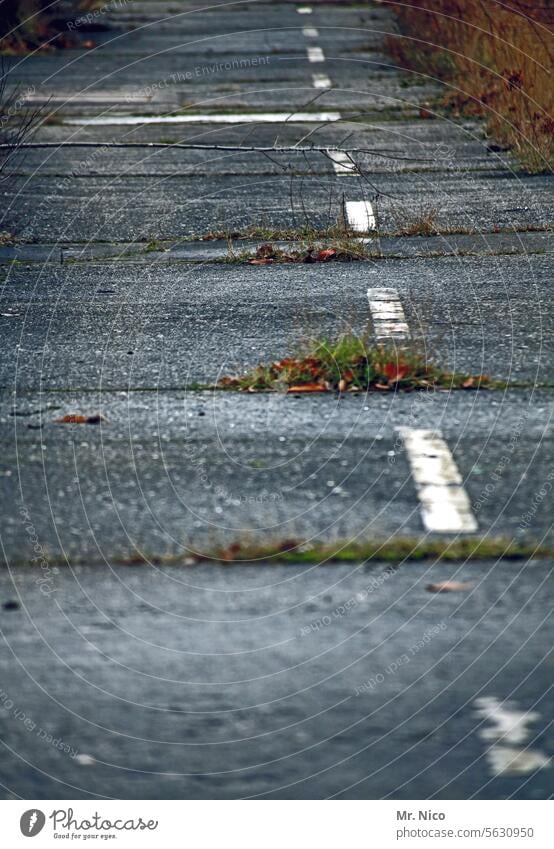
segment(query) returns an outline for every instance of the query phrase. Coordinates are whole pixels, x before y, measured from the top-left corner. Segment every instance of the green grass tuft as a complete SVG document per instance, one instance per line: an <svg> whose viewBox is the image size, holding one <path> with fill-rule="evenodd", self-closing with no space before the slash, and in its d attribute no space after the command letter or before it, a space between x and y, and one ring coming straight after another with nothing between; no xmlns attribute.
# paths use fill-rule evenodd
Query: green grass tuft
<svg viewBox="0 0 554 849"><path fill-rule="evenodd" d="M245 375L223 377L216 388L252 392L283 391L298 392L348 391L352 392L367 391L481 389L504 388L505 384L493 380L484 374L474 375L449 371L440 367L414 344L395 347L375 344L360 336L352 334L344 334L333 340L324 338L312 341L299 354L268 364L261 364Z"/></svg>

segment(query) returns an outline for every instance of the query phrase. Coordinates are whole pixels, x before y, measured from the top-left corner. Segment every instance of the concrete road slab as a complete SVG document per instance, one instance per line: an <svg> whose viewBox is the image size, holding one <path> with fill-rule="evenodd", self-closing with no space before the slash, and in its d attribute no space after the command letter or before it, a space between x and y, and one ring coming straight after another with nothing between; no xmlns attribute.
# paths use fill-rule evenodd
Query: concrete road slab
<svg viewBox="0 0 554 849"><path fill-rule="evenodd" d="M247 538L263 542L295 538L304 540L367 539L424 535L418 498L398 428L440 429L457 463L482 535L540 539L551 532L548 491L554 446L552 434L552 392L452 393L346 397L271 395L257 396L216 393L162 391L133 393L27 393L2 406L0 429L2 456L0 478L5 506L3 544L9 563L31 557L33 545L22 518L22 505L28 511L43 549L57 556L98 559L128 556L137 547L149 556L186 551L206 552ZM55 419L72 414L103 414L102 425L61 425Z"/></svg>
<svg viewBox="0 0 554 849"><path fill-rule="evenodd" d="M545 617L552 591L549 563L491 564L409 565L395 571L382 565L311 569L289 566L260 571L255 567L204 566L185 569L84 567L56 572L49 597L40 592L34 569L0 577L1 600L19 599L21 609L2 612L2 631L8 647L2 666L2 689L10 700L2 705L4 753L0 767L3 795L16 794L28 798L326 798L549 798L551 773L547 768L523 777L493 777L487 756L491 743L482 738L488 726L476 709L479 697L514 701L517 709L537 712L528 745L548 758L554 753L549 721L553 708L546 655L548 640ZM428 582L453 578L473 585L467 594L435 595L425 591Z"/></svg>
<svg viewBox="0 0 554 849"><path fill-rule="evenodd" d="M552 369L552 317L549 308L550 256L532 255L519 258L512 256L430 259L382 260L371 263L277 265L261 268L239 264L195 264L96 262L51 266L13 266L6 268L0 320L6 347L0 370L2 387L19 391L29 388L68 389L183 387L197 381L213 382L223 373L237 373L288 354L312 336L333 336L350 329L361 334L371 334L367 289L380 285L396 289L404 306L413 338L422 341L443 365L453 370L487 374L500 379L552 384L554 376Z"/></svg>

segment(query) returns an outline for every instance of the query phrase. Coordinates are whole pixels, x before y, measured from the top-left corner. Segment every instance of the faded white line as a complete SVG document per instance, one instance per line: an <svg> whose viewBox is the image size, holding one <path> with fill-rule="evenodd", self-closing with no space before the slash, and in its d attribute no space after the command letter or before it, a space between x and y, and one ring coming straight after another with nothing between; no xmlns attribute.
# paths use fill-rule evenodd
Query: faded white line
<svg viewBox="0 0 554 849"><path fill-rule="evenodd" d="M528 726L534 724L540 717L540 713L533 711L523 712L517 709L517 705L510 701L503 702L494 696L477 698L474 703L477 715L491 724L487 727L479 730L479 735L483 740L493 743L485 753L492 776L523 776L552 765L552 759L539 750L533 750L522 746L534 732Z"/></svg>
<svg viewBox="0 0 554 849"><path fill-rule="evenodd" d="M330 88L332 84L330 79L327 75L323 74L314 74L312 75L313 85L314 88Z"/></svg>
<svg viewBox="0 0 554 849"><path fill-rule="evenodd" d="M431 532L451 533L472 532L477 531L477 522L472 512L469 500L462 483L462 479L454 459L440 431L424 430L402 427L397 430L403 441L420 502L422 520L425 528Z"/></svg>
<svg viewBox="0 0 554 849"><path fill-rule="evenodd" d="M376 220L374 211L371 202L367 201L347 201L345 204L345 215L347 223L354 232L365 233L376 228Z"/></svg>
<svg viewBox="0 0 554 849"><path fill-rule="evenodd" d="M540 717L539 713L531 711L524 712L517 710L517 705L512 701L501 702L497 697L478 697L474 703L477 715L489 722L489 726L480 730L479 735L484 741L500 741L512 744L520 744L525 742L530 736L532 732L527 726L536 722Z"/></svg>
<svg viewBox="0 0 554 849"><path fill-rule="evenodd" d="M300 14L312 14L312 7L308 6L300 6L298 7L297 8L297 12Z"/></svg>
<svg viewBox="0 0 554 849"><path fill-rule="evenodd" d="M509 746L494 745L487 751L486 755L490 771L494 777L512 777L528 775L538 770L552 766L552 759L540 751L523 748L517 748Z"/></svg>
<svg viewBox="0 0 554 849"><path fill-rule="evenodd" d="M340 120L341 116L339 112L300 112L292 114L284 112L278 113L209 114L197 114L189 113L182 115L156 116L138 116L134 115L120 116L109 115L89 118L75 118L65 119L64 124L89 126L161 124L202 123L227 123L231 124L242 123L325 122L334 122Z"/></svg>
<svg viewBox="0 0 554 849"><path fill-rule="evenodd" d="M369 288L367 294L374 331L375 338L380 342L391 340L401 340L409 337L409 330L402 304L396 290L392 288Z"/></svg>
<svg viewBox="0 0 554 849"><path fill-rule="evenodd" d="M307 47L307 54L309 62L314 63L321 62L325 62L325 56L322 49L319 47Z"/></svg>
<svg viewBox="0 0 554 849"><path fill-rule="evenodd" d="M329 155L332 160L334 170L338 175L349 176L359 176L359 172L354 163L348 155L341 151L332 151Z"/></svg>
<svg viewBox="0 0 554 849"><path fill-rule="evenodd" d="M317 28L313 27L304 27L302 30L302 35L303 33L304 37L311 38L315 38L319 37L319 32Z"/></svg>

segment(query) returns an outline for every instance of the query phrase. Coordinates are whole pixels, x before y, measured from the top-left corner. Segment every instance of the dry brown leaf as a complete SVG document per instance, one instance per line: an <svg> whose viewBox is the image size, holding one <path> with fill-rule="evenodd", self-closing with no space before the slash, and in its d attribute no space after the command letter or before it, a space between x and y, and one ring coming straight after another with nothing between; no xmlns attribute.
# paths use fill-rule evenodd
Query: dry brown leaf
<svg viewBox="0 0 554 849"><path fill-rule="evenodd" d="M426 585L426 591L436 593L453 592L459 592L468 591L472 589L474 585L466 582L450 581L443 581L441 582L433 583Z"/></svg>
<svg viewBox="0 0 554 849"><path fill-rule="evenodd" d="M400 363L389 362L384 364L382 368L383 373L390 382L396 382L406 376L409 370L408 366Z"/></svg>
<svg viewBox="0 0 554 849"><path fill-rule="evenodd" d="M316 257L315 256L315 261L320 262L326 262L336 258L337 252L333 249L323 249L325 250L320 250Z"/></svg>
<svg viewBox="0 0 554 849"><path fill-rule="evenodd" d="M77 414L67 414L55 420L56 423L65 424L99 424L106 421L105 417L100 414L87 415Z"/></svg>
<svg viewBox="0 0 554 849"><path fill-rule="evenodd" d="M288 393L299 393L322 392L327 391L327 387L321 383L307 383L294 386L288 388Z"/></svg>

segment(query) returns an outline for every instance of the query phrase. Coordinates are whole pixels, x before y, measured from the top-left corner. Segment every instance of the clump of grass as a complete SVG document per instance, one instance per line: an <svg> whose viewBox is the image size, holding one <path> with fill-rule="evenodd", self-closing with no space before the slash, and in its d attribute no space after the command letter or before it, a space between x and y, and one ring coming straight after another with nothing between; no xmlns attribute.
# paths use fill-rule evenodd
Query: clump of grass
<svg viewBox="0 0 554 849"><path fill-rule="evenodd" d="M442 368L414 345L395 347L369 343L362 337L352 334L344 334L333 340L323 339L315 340L296 356L289 357L266 365L260 364L253 371L241 376L225 376L218 382L217 388L253 392L286 391L292 393L338 391L343 392L413 390L497 388L500 384L485 375L472 375L448 371Z"/></svg>
<svg viewBox="0 0 554 849"><path fill-rule="evenodd" d="M144 253L157 252L164 250L162 243L156 239L151 239L146 245L144 249Z"/></svg>
<svg viewBox="0 0 554 849"><path fill-rule="evenodd" d="M294 249L285 249L271 243L266 243L260 246L255 252L243 251L235 252L232 241L228 239L228 247L227 262L245 262L256 265L266 265L278 263L312 263L336 261L343 262L363 261L372 258L374 255L364 242L359 239L343 234L329 242L325 241L305 242L296 245Z"/></svg>
<svg viewBox="0 0 554 849"><path fill-rule="evenodd" d="M439 234L438 217L438 213L436 209L432 209L421 214L422 215L401 228L400 235L405 236L430 236Z"/></svg>
<svg viewBox="0 0 554 849"><path fill-rule="evenodd" d="M447 562L473 560L481 561L501 558L507 560L524 560L534 558L549 558L554 556L554 548L524 541L520 542L499 537L495 538L433 539L421 540L405 537L355 542L341 541L328 544L318 542L307 544L302 541L293 539L261 543L251 542L236 542L226 547L193 556L196 561L204 561L254 563L275 562L316 564L362 562L388 562L392 563L428 561Z"/></svg>
<svg viewBox="0 0 554 849"><path fill-rule="evenodd" d="M215 230L193 237L202 241L222 240L227 242L234 240L262 240L267 242L284 241L290 241L302 243L316 243L360 236L341 222L330 226L319 229L309 225L292 228L281 228L268 225L253 225L237 230Z"/></svg>
<svg viewBox="0 0 554 849"><path fill-rule="evenodd" d="M554 9L550 0L513 0L509 4L496 0L414 0L402 4L387 0L396 16L402 37L392 36L387 39L388 48L398 62L407 68L436 76L452 84L453 91L445 97L444 103L459 114L486 116L490 133L499 141L516 151L526 169L537 172L548 170L554 165L554 89L551 78L553 51Z"/></svg>

